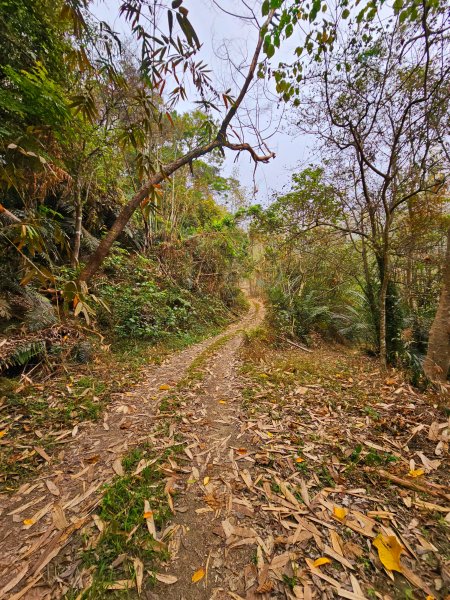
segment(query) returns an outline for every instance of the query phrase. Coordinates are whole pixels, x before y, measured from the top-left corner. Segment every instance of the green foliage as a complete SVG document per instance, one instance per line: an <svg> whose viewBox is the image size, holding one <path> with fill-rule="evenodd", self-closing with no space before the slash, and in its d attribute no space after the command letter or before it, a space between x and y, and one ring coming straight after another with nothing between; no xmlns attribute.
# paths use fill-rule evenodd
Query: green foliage
<svg viewBox="0 0 450 600"><path fill-rule="evenodd" d="M271 309L271 319L276 328L282 334L301 339L307 341L308 336L313 330L325 333L331 324L331 312L329 307L320 303L317 292L312 291L303 295L296 295L292 297L287 294L279 287L274 287L268 289L268 297Z"/></svg>
<svg viewBox="0 0 450 600"><path fill-rule="evenodd" d="M163 455L156 456L148 446L139 446L130 451L122 460L125 476L117 477L107 488L97 513L104 524L104 529L96 546L84 551L83 558L84 565L93 568L94 574L92 585L80 596L85 599L109 597L108 585L120 579L134 579L135 575L133 559L138 557L143 563L145 569L150 569L161 560L167 557L167 552L162 549L161 543L154 540L148 531L144 514L145 501L149 501L156 528L160 530L170 515L164 488L166 481L162 468L167 457L177 454L182 447L177 446L167 449ZM140 460L150 461L151 465L146 467L137 475L133 474ZM126 556L125 560L116 561L122 556Z"/></svg>
<svg viewBox="0 0 450 600"><path fill-rule="evenodd" d="M117 338L125 338L143 339L153 342L161 341L171 335L204 328L206 321L211 325L219 325L224 323L226 316L223 306L218 298L196 295L189 291L166 281L157 281L155 263L143 257L132 257L123 252L115 251L105 262L105 270L111 278L109 281L104 279L98 284L98 296L107 305L109 310L98 310L99 324L106 330L110 329Z"/></svg>
<svg viewBox="0 0 450 600"><path fill-rule="evenodd" d="M10 66L4 67L3 72L9 80L10 85L6 84L6 89L0 89L0 114L4 115L7 121L17 118L21 119L21 125L50 126L57 128L64 126L70 118L70 112L62 91L58 84L49 77L49 73L41 63L36 63L30 71L15 72Z"/></svg>
<svg viewBox="0 0 450 600"><path fill-rule="evenodd" d="M43 356L46 351L46 346L44 341L33 341L17 346L14 350L14 352L10 354L5 358L0 360L0 370L8 369L8 368L16 366L23 366L30 362L30 360Z"/></svg>

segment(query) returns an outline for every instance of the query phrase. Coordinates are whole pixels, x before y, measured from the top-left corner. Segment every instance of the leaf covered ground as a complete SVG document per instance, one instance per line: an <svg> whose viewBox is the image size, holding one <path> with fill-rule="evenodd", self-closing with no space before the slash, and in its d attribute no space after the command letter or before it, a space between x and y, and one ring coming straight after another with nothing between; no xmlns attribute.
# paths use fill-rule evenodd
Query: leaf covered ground
<svg viewBox="0 0 450 600"><path fill-rule="evenodd" d="M344 347L322 345L309 352L298 349L273 347L265 338L264 330L250 330L262 314L241 324L249 330L244 336L238 325L196 354L186 354L165 373L156 370L148 393L144 384L115 402L110 432L95 436L94 464L85 455L70 476L82 485L73 499L56 498L50 509L53 524L25 525L16 577L20 578L33 547L57 533L56 542L38 560L23 580L32 584L27 596L12 595L8 597L87 599L112 598L249 600L338 598L387 600L445 598L449 591L449 557L450 497L448 487L448 397L432 392L423 393L411 387L398 371L381 372L376 360ZM41 505L26 509L26 488L15 515L21 522ZM52 551L54 560L45 562Z"/></svg>

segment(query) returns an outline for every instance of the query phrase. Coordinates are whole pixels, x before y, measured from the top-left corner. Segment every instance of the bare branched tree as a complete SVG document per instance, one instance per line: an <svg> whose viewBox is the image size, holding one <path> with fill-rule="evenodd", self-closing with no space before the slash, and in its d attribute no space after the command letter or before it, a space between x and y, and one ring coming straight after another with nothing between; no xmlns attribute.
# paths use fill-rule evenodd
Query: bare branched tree
<svg viewBox="0 0 450 600"><path fill-rule="evenodd" d="M374 33L368 43L362 38L369 33L356 27L336 27L336 38L333 49L323 53L323 64L314 71L315 80L300 103L298 125L301 130L313 133L322 141L322 152L325 159L339 162L340 180L336 181L336 191L345 209L346 224L329 224L360 236L363 245L368 244L375 255L379 277L378 313L380 359L386 364L389 339L387 332L387 303L391 278L391 237L395 215L402 206L426 193L439 193L446 184L450 167L443 142L446 136L450 95L447 83L450 75L449 37L445 13L431 14L426 4L420 7L421 17L417 22L405 24L397 17ZM373 304L375 290L371 289Z"/></svg>

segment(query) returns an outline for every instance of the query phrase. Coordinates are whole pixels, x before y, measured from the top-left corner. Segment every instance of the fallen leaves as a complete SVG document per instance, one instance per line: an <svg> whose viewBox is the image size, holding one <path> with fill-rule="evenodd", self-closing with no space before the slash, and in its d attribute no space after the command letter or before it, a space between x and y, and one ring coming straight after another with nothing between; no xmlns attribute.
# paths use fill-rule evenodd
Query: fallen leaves
<svg viewBox="0 0 450 600"><path fill-rule="evenodd" d="M143 518L145 519L149 533L151 534L156 541L157 539L157 535L156 528L154 520L153 512L151 509L149 501L145 499L144 505L144 509Z"/></svg>
<svg viewBox="0 0 450 600"><path fill-rule="evenodd" d="M333 515L339 520L343 522L347 516L348 514L348 509L344 508L345 507L334 506L333 511Z"/></svg>
<svg viewBox="0 0 450 600"><path fill-rule="evenodd" d="M192 583L196 583L200 581L204 578L205 574L205 570L202 568L200 568L194 572L191 578Z"/></svg>
<svg viewBox="0 0 450 600"><path fill-rule="evenodd" d="M424 476L424 470L423 468L420 468L416 469L411 469L408 474L410 477L414 478L421 477L423 474Z"/></svg>
<svg viewBox="0 0 450 600"><path fill-rule="evenodd" d="M377 548L379 557L384 567L390 571L394 571L402 572L402 568L400 562L400 556L404 549L395 536L387 536L380 534L372 541L373 545Z"/></svg>
<svg viewBox="0 0 450 600"><path fill-rule="evenodd" d="M142 591L142 587L144 574L144 565L142 561L138 558L134 558L133 560L133 564L135 573L136 582L136 586L138 594L140 595Z"/></svg>
<svg viewBox="0 0 450 600"><path fill-rule="evenodd" d="M117 458L113 461L112 466L112 467L117 476L123 476L124 474L124 470L122 464L122 462L120 458Z"/></svg>
<svg viewBox="0 0 450 600"><path fill-rule="evenodd" d="M332 563L330 562L332 561L328 558L326 557L320 557L313 562L312 565L315 568L317 568L326 564Z"/></svg>
<svg viewBox="0 0 450 600"><path fill-rule="evenodd" d="M172 585L176 583L178 580L177 576L172 575L159 573L155 573L154 576L156 580L160 582L168 585Z"/></svg>
<svg viewBox="0 0 450 600"><path fill-rule="evenodd" d="M181 420L169 422L172 427L155 442L161 452L174 443L174 434L184 436L179 454L165 461L161 469L166 482L163 495L154 500L152 485L148 492L148 501L139 500L137 510L139 531L148 539L145 526L158 543L148 542L169 552L176 568L175 574L152 573L158 583L168 585L181 584L179 561L185 549L181 541L187 529L204 520L217 526L210 527L223 554L218 559L214 548L210 564L199 555L204 566L192 573L196 564L183 575L196 584L215 578L225 581L231 564L245 581L248 595L263 593L307 600L332 594L352 600L362 600L370 584L361 565L371 562L378 575L382 564L387 572L400 571L415 588L425 590L430 581L419 576L423 556L439 552L440 546L435 538L425 539L421 532L424 517L431 522L436 511L444 518L449 509L445 499L438 506L403 491L403 486L420 492L420 484L408 470L425 473L431 485L437 470L436 484L441 483L444 460L433 455L438 442L440 451L446 452L448 426L438 423L429 425L431 418L418 426L405 394L405 404L397 409L394 393L400 382L396 381L387 392L384 383L381 398L372 376L362 383L358 371L350 379L345 371L339 382L339 392L325 389L323 380L310 385L308 379L300 380L308 387L273 385L273 397L265 396L258 387L246 419L234 411L237 404L234 399L218 401L220 390L217 386L211 400L213 420L208 412L205 396L191 394L181 408ZM123 559L127 569L117 573L113 589L142 589L144 565L132 553ZM161 503L180 513L188 511L182 526L175 521L160 533L156 531L153 508L159 511ZM49 479L41 484L48 499L47 489L54 496L65 491L56 474L53 485ZM357 384L363 396L371 386L376 396L362 409L355 398ZM95 514L89 525L96 539L107 525ZM107 457L106 471L122 476L120 460ZM135 469L136 478L155 461L142 458ZM20 514L13 515L21 527L22 516L31 516L40 504L25 512L23 503ZM253 558L241 573L239 561L244 554ZM352 397L342 396L341 386L352 383ZM55 528L60 529L63 515L53 509ZM388 596L390 581L381 569L386 586L382 594ZM102 461L85 476L90 483ZM401 425L395 430L389 419L391 413ZM208 533L200 540L208 550ZM134 580L129 579L131 563L134 568ZM204 504L193 506L190 496ZM212 433L210 427L212 419L217 430ZM113 449L112 457L120 456L121 452ZM392 473L405 474L403 481ZM230 440L221 432L222 423ZM229 597L241 599L234 591ZM91 453L101 450L92 445ZM384 486L383 479L392 483Z"/></svg>

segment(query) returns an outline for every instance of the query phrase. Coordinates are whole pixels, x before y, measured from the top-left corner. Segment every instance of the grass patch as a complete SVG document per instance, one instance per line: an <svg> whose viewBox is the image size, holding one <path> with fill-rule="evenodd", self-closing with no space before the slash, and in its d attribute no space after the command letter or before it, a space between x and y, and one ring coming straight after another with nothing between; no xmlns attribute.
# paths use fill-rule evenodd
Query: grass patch
<svg viewBox="0 0 450 600"><path fill-rule="evenodd" d="M72 590L66 594L66 599L77 598L85 600L112 598L135 597L135 591L113 591L108 589L111 585L120 580L135 581L135 572L133 560L137 558L144 563L145 583L152 584L152 578L146 571L152 572L159 562L168 558L165 546L154 539L149 533L144 515L145 500L149 501L156 527L159 533L171 514L164 490L166 475L161 470L168 457L181 451L183 445L179 444L158 455L148 446L140 446L133 449L121 460L125 473L123 477L118 477L107 487L97 513L104 529L99 535L92 527L85 536L81 555L82 567L91 573L92 585L79 596L77 590ZM141 459L151 463L138 474L134 474Z"/></svg>
<svg viewBox="0 0 450 600"><path fill-rule="evenodd" d="M232 333L233 334L228 334L221 337L211 344L196 357L187 370L185 375L178 383L176 387L180 391L191 386L194 383L203 380L205 373L205 367L208 360L236 334Z"/></svg>

